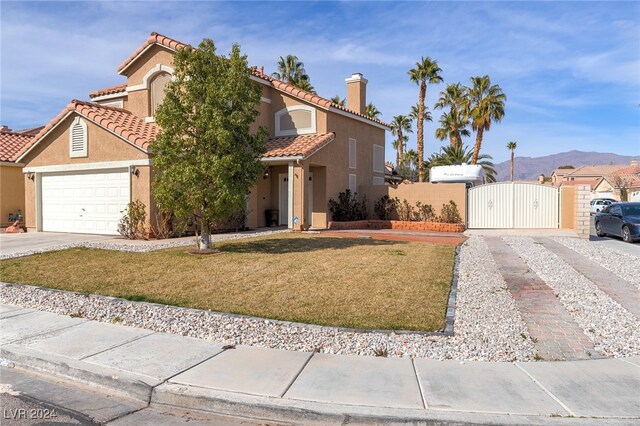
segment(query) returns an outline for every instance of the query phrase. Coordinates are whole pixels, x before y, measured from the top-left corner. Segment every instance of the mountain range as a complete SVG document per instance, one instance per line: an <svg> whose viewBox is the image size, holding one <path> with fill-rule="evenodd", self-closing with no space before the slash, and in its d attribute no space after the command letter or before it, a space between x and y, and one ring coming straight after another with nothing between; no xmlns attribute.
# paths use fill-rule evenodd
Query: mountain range
<svg viewBox="0 0 640 426"><path fill-rule="evenodd" d="M640 160L640 154L636 156L623 156L612 153L586 152L573 150L571 151L539 157L515 157L514 176L514 180L537 180L539 175L543 173L546 177L550 176L553 170L561 166L570 165L576 168L580 166L591 165L596 165L619 164L623 167L628 166L633 159ZM510 160L495 164L496 175L497 181L506 181L510 179Z"/></svg>

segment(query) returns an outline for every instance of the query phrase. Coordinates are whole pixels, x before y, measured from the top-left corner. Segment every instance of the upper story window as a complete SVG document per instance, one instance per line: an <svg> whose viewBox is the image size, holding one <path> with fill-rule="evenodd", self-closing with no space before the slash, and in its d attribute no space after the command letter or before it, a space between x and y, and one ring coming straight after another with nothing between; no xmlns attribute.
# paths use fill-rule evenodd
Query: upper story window
<svg viewBox="0 0 640 426"><path fill-rule="evenodd" d="M373 171L375 172L384 173L384 146L378 145L373 145Z"/></svg>
<svg viewBox="0 0 640 426"><path fill-rule="evenodd" d="M275 113L275 136L284 136L305 134L316 133L316 111L313 107L302 105L295 105L297 106L287 107Z"/></svg>
<svg viewBox="0 0 640 426"><path fill-rule="evenodd" d="M357 165L356 160L357 153L356 150L357 146L357 142L356 139L350 138L349 139L349 168L352 169L356 169Z"/></svg>
<svg viewBox="0 0 640 426"><path fill-rule="evenodd" d="M86 122L80 117L76 117L73 121L70 127L70 157L86 157L87 155L88 134Z"/></svg>
<svg viewBox="0 0 640 426"><path fill-rule="evenodd" d="M158 106L164 101L165 95L164 91L166 86L171 80L171 75L165 72L161 72L156 75L151 79L149 84L151 116L155 118L156 111Z"/></svg>

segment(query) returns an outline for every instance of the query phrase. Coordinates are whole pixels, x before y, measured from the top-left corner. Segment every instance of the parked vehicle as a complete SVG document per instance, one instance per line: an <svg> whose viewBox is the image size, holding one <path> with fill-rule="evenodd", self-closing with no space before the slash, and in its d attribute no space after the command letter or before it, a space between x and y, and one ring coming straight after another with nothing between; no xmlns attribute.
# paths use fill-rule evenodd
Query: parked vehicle
<svg viewBox="0 0 640 426"><path fill-rule="evenodd" d="M480 185L485 183L485 172L481 165L475 165L459 164L461 165L437 166L431 168L429 174L429 181L432 183L466 183L468 188L474 186Z"/></svg>
<svg viewBox="0 0 640 426"><path fill-rule="evenodd" d="M617 202L617 200L609 198L594 198L590 203L590 214L593 215L601 211L605 208L613 203Z"/></svg>
<svg viewBox="0 0 640 426"><path fill-rule="evenodd" d="M610 235L621 237L626 242L632 242L636 240L640 240L640 202L622 202L620 203L614 203L608 206L602 211L596 214L595 221L596 234L600 237Z"/></svg>

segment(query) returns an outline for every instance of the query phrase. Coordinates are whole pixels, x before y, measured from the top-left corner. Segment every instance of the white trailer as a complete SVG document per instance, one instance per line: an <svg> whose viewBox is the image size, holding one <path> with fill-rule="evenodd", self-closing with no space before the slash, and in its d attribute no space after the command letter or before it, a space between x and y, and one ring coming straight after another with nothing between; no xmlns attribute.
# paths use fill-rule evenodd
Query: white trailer
<svg viewBox="0 0 640 426"><path fill-rule="evenodd" d="M432 167L429 172L429 181L432 183L466 183L468 187L469 187L485 184L485 172L481 165L473 165L461 164L463 165L439 166Z"/></svg>

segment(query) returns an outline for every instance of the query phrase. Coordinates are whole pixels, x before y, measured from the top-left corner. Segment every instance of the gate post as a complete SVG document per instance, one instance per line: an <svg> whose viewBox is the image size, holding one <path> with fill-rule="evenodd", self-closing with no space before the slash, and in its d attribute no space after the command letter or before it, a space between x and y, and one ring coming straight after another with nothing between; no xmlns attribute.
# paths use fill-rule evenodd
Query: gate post
<svg viewBox="0 0 640 426"><path fill-rule="evenodd" d="M576 185L575 204L575 230L579 237L589 239L591 222L589 206L591 196L590 185Z"/></svg>

